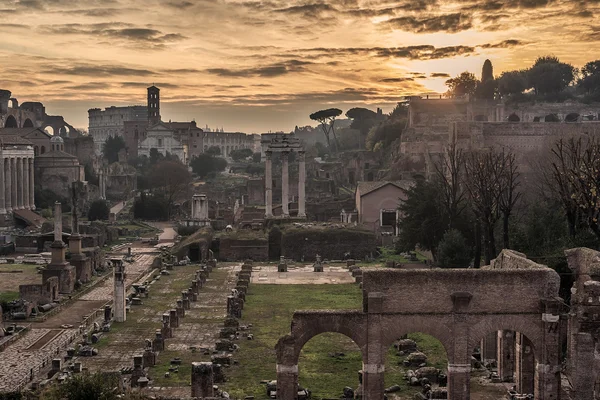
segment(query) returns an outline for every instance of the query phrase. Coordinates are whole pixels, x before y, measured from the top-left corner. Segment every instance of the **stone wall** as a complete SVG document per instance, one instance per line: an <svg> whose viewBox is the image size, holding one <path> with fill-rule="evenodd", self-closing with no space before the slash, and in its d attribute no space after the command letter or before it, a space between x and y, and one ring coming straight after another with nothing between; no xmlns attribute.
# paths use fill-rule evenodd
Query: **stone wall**
<svg viewBox="0 0 600 400"><path fill-rule="evenodd" d="M46 282L42 284L19 285L20 298L33 304L34 306L46 304L52 302L58 295L59 291L58 278L53 277L46 280Z"/></svg>
<svg viewBox="0 0 600 400"><path fill-rule="evenodd" d="M95 155L95 150L94 141L91 136L81 136L73 138L69 137L64 137L65 151L66 152L73 155L77 157L81 165L89 164L93 162Z"/></svg>
<svg viewBox="0 0 600 400"><path fill-rule="evenodd" d="M283 232L281 248L283 256L296 260L314 261L317 254L321 255L322 259L344 259L346 253L350 253L350 258L359 259L364 259L367 255L371 255L376 249L378 243L376 235L372 232L360 229L338 228L295 228L287 227Z"/></svg>
<svg viewBox="0 0 600 400"><path fill-rule="evenodd" d="M244 239L242 238L238 239L234 238L223 237L220 239L219 250L219 261L237 261L249 259L256 261L268 261L269 247L267 238Z"/></svg>

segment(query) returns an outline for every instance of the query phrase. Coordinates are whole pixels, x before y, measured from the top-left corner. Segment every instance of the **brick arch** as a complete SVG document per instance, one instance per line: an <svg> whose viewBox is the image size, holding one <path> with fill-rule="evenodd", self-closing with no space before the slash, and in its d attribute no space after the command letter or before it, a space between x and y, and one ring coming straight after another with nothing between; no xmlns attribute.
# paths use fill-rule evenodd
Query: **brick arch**
<svg viewBox="0 0 600 400"><path fill-rule="evenodd" d="M452 321L446 316L440 317L428 316L420 316L403 316L400 323L397 317L391 317L382 321L382 339L381 344L383 349L388 349L396 340L405 335L413 333L423 333L435 338L441 343L445 350L450 364L455 358L452 353L454 345L451 325ZM387 351L382 354L387 354Z"/></svg>
<svg viewBox="0 0 600 400"><path fill-rule="evenodd" d="M535 358L537 360L541 360L543 348L543 327L541 318L541 314L535 315L489 315L484 317L478 322L470 326L469 335L469 350L478 346L482 339L491 333L504 330L514 331L524 335L533 343Z"/></svg>
<svg viewBox="0 0 600 400"><path fill-rule="evenodd" d="M311 339L321 334L330 332L334 333L338 333L348 337L358 346L361 351L363 360L366 360L367 344L367 335L365 323L366 319L361 311L344 311L340 312L336 311L327 312L317 311L305 311L301 312L296 312L293 317L291 334L281 339L276 345L277 353L277 360L278 364L297 365L300 353L304 345Z"/></svg>
<svg viewBox="0 0 600 400"><path fill-rule="evenodd" d="M6 120L4 128L18 128L18 124L17 121L13 115L9 115Z"/></svg>

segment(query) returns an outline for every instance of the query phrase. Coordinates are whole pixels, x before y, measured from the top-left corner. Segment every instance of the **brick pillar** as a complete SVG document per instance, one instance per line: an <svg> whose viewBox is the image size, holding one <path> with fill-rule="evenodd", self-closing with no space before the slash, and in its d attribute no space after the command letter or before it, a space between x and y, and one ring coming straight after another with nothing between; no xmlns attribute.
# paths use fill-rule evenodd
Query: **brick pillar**
<svg viewBox="0 0 600 400"><path fill-rule="evenodd" d="M363 361L362 371L363 371L362 397L365 399L383 399L385 386L384 376L385 366L385 356L388 348L384 348L382 343L381 314L383 306L384 294L377 292L368 293L367 304L368 314L367 335L368 339L367 344L367 359Z"/></svg>
<svg viewBox="0 0 600 400"><path fill-rule="evenodd" d="M176 309L171 309L169 312L169 316L170 316L169 320L170 328L178 328L179 326L179 318L178 313Z"/></svg>
<svg viewBox="0 0 600 400"><path fill-rule="evenodd" d="M535 361L535 357L532 343L527 337L520 333L517 333L516 338L516 344L515 353L516 357L515 364L515 381L518 392L522 394L534 394Z"/></svg>
<svg viewBox="0 0 600 400"><path fill-rule="evenodd" d="M481 344L481 357L483 364L488 363L493 361L497 359L497 343L498 341L497 336L497 332L493 332L483 337Z"/></svg>
<svg viewBox="0 0 600 400"><path fill-rule="evenodd" d="M595 356L594 354L595 350L594 337L589 333L578 333L572 340L572 352L570 356L571 372L570 376L573 390L572 393L574 399L581 400L594 400L594 384L596 380L595 368L593 368Z"/></svg>
<svg viewBox="0 0 600 400"><path fill-rule="evenodd" d="M511 331L503 330L497 333L498 340L497 349L498 353L497 357L498 369L498 374L500 379L505 382L514 382L515 362L515 332Z"/></svg>
<svg viewBox="0 0 600 400"><path fill-rule="evenodd" d="M298 365L291 365L277 364L277 400L296 400L298 391Z"/></svg>
<svg viewBox="0 0 600 400"><path fill-rule="evenodd" d="M536 366L535 387L535 391L536 399L543 400L556 400L560 399L560 381L561 362L560 358L561 348L560 331L561 333L561 321L559 315L560 303L552 298L551 300L544 300L545 313L542 314L543 328L542 348L540 354L540 358ZM593 386L594 379L588 383Z"/></svg>
<svg viewBox="0 0 600 400"><path fill-rule="evenodd" d="M191 381L192 388L191 391L191 397L200 399L207 398L211 398L215 395L213 387L214 383L212 363L208 362L192 362Z"/></svg>
<svg viewBox="0 0 600 400"><path fill-rule="evenodd" d="M471 365L470 361L472 352L468 345L468 333L469 327L467 323L463 321L463 316L459 314L455 315L454 329L452 335L454 348L448 351L449 362L448 365L448 398L451 400L470 400L470 377Z"/></svg>
<svg viewBox="0 0 600 400"><path fill-rule="evenodd" d="M273 217L272 204L272 151L266 151L265 170L265 217L269 218Z"/></svg>

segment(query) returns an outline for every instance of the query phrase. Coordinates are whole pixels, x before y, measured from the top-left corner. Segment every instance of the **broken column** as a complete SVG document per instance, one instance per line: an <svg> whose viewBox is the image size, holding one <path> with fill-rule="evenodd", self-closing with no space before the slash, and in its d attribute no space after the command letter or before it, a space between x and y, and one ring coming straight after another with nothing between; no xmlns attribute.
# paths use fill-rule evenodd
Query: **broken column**
<svg viewBox="0 0 600 400"><path fill-rule="evenodd" d="M321 256L317 254L316 257L316 261L314 265L313 266L313 271L316 272L324 272L322 263L321 262Z"/></svg>
<svg viewBox="0 0 600 400"><path fill-rule="evenodd" d="M176 310L178 318L183 318L185 315L185 310L183 304L183 300L180 299L176 301Z"/></svg>
<svg viewBox="0 0 600 400"><path fill-rule="evenodd" d="M298 218L306 218L306 201L305 186L306 182L305 159L305 151L298 151L299 165L299 171L298 194Z"/></svg>
<svg viewBox="0 0 600 400"><path fill-rule="evenodd" d="M272 201L272 151L266 151L265 153L266 157L265 162L265 218L273 218Z"/></svg>
<svg viewBox="0 0 600 400"><path fill-rule="evenodd" d="M125 266L122 260L117 258L110 259L114 267L114 320L117 322L126 322L126 285L125 281L126 279Z"/></svg>
<svg viewBox="0 0 600 400"><path fill-rule="evenodd" d="M169 312L169 318L170 328L178 328L179 326L179 320L178 311L175 309L171 309Z"/></svg>
<svg viewBox="0 0 600 400"><path fill-rule="evenodd" d="M192 398L211 398L215 395L213 386L214 384L212 363L208 362L192 362L191 382L192 386L191 395Z"/></svg>
<svg viewBox="0 0 600 400"><path fill-rule="evenodd" d="M184 310L189 310L190 308L190 300L188 296L188 292L187 291L183 291L181 292L182 300L182 305Z"/></svg>
<svg viewBox="0 0 600 400"><path fill-rule="evenodd" d="M172 332L170 320L170 314L165 312L162 316L162 329L161 327L162 338L165 339L172 338Z"/></svg>
<svg viewBox="0 0 600 400"><path fill-rule="evenodd" d="M188 289L188 299L192 302L197 302L198 298L198 293L194 291L195 290L191 287L189 288Z"/></svg>
<svg viewBox="0 0 600 400"><path fill-rule="evenodd" d="M135 357L134 355L133 365L133 369L131 379L131 386L134 387L138 386L138 382L141 378L145 377L143 363L143 356L141 355L136 355Z"/></svg>
<svg viewBox="0 0 600 400"><path fill-rule="evenodd" d="M82 237L79 233L78 213L77 202L77 182L73 182L72 189L73 194L72 223L72 233L69 239L70 262L75 268L76 280L82 283L86 283L90 281L92 273L91 265L91 261L82 251Z"/></svg>
<svg viewBox="0 0 600 400"><path fill-rule="evenodd" d="M506 330L498 331L497 337L498 341L497 349L498 353L497 357L498 373L500 379L505 382L514 382L515 360L515 332Z"/></svg>
<svg viewBox="0 0 600 400"><path fill-rule="evenodd" d="M290 217L289 212L289 152L281 152L282 168L282 209L283 217L286 218Z"/></svg>
<svg viewBox="0 0 600 400"><path fill-rule="evenodd" d="M110 305L106 305L104 309L104 322L107 323L111 321L112 317L112 308Z"/></svg>
<svg viewBox="0 0 600 400"><path fill-rule="evenodd" d="M66 246L62 239L62 207L60 202L56 202L54 209L54 240L51 246L51 261L42 272L43 285L52 277L57 277L59 284L59 293L70 294L74 291L75 279L75 267L66 261Z"/></svg>
<svg viewBox="0 0 600 400"><path fill-rule="evenodd" d="M284 256L280 256L280 261L278 265L278 272L288 272L287 265L286 261Z"/></svg>
<svg viewBox="0 0 600 400"><path fill-rule="evenodd" d="M153 349L154 348L147 348L144 350L143 357L143 368L153 367L156 363L156 354Z"/></svg>
<svg viewBox="0 0 600 400"><path fill-rule="evenodd" d="M162 334L162 330L158 329L160 330L156 330L155 335L155 337L152 342L152 350L155 352L164 350L164 338Z"/></svg>

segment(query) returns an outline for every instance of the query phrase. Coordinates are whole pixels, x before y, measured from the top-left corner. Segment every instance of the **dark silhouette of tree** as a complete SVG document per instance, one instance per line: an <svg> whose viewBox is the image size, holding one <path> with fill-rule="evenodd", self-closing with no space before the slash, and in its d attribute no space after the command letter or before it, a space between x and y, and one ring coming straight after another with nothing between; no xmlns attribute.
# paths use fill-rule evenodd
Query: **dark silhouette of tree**
<svg viewBox="0 0 600 400"><path fill-rule="evenodd" d="M503 73L497 81L498 91L501 96L517 95L522 93L530 87L528 82L527 75L527 71L508 71Z"/></svg>
<svg viewBox="0 0 600 400"><path fill-rule="evenodd" d="M186 166L180 162L176 161L161 161L152 168L149 178L153 193L162 196L165 200L168 206L168 214L170 218L173 205L177 197L185 192L191 181L191 175Z"/></svg>
<svg viewBox="0 0 600 400"><path fill-rule="evenodd" d="M332 148L330 134L334 135L333 136L334 146L333 151L337 152L339 147L337 138L335 130L335 119L342 114L342 110L335 108L330 108L332 109L321 110L311 114L310 117L311 119L319 122L326 136L327 144L330 149Z"/></svg>
<svg viewBox="0 0 600 400"><path fill-rule="evenodd" d="M459 230L452 229L445 233L439 244L437 254L437 265L442 268L467 268L469 265L472 258L470 249L465 238Z"/></svg>
<svg viewBox="0 0 600 400"><path fill-rule="evenodd" d="M540 95L544 95L561 92L567 88L573 81L575 77L576 69L571 65L560 61L557 57L551 56L539 57L528 72L528 77L530 84L534 89L536 94Z"/></svg>
<svg viewBox="0 0 600 400"><path fill-rule="evenodd" d="M252 154L252 161L255 163L260 163L262 159L262 156L260 152L257 152Z"/></svg>
<svg viewBox="0 0 600 400"><path fill-rule="evenodd" d="M488 100L493 100L495 96L497 89L497 83L494 78L493 71L493 65L489 59L484 62L482 69L482 76L481 81L478 85L476 91L476 96L481 99Z"/></svg>
<svg viewBox="0 0 600 400"><path fill-rule="evenodd" d="M221 148L218 146L211 146L204 152L207 154L213 156L220 156L221 154Z"/></svg>
<svg viewBox="0 0 600 400"><path fill-rule="evenodd" d="M95 200L90 206L88 213L88 221L104 220L109 220L110 208L105 200Z"/></svg>
<svg viewBox="0 0 600 400"><path fill-rule="evenodd" d="M474 95L478 86L479 82L473 73L467 72L463 72L459 76L450 79L446 81L446 85L447 85L449 89L447 93L447 97L454 97L452 98L460 97L466 95Z"/></svg>
<svg viewBox="0 0 600 400"><path fill-rule="evenodd" d="M578 87L586 93L592 96L592 100L600 100L600 60L596 60L587 63L581 70L581 76L578 82Z"/></svg>
<svg viewBox="0 0 600 400"><path fill-rule="evenodd" d="M109 164L119 161L119 151L126 148L125 142L123 138L119 136L109 136L105 142L102 147L103 156L107 160Z"/></svg>
<svg viewBox="0 0 600 400"><path fill-rule="evenodd" d="M224 158L218 157L213 156L207 153L203 153L193 158L190 163L193 172L203 178L218 172L224 171L227 166L227 162Z"/></svg>
<svg viewBox="0 0 600 400"><path fill-rule="evenodd" d="M252 156L254 152L250 149L237 149L239 150L234 150L230 151L229 156L235 161L240 161Z"/></svg>
<svg viewBox="0 0 600 400"><path fill-rule="evenodd" d="M149 152L149 161L151 165L154 165L164 158L163 154L158 151L159 150L155 148L151 148Z"/></svg>
<svg viewBox="0 0 600 400"><path fill-rule="evenodd" d="M404 191L406 196L406 200L400 203L398 208L401 214L399 226L399 234L396 251L407 251L414 250L417 245L423 249L432 251L434 258L436 258L438 245L447 229L448 224L443 205L440 200L442 196L440 185L420 178L413 186Z"/></svg>

